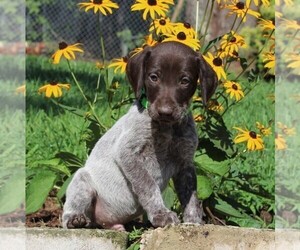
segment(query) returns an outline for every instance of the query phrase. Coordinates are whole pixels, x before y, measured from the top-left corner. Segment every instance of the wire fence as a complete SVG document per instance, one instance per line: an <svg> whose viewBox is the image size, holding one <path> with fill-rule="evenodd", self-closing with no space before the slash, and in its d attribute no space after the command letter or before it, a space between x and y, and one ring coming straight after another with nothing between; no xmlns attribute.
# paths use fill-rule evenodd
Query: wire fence
<svg viewBox="0 0 300 250"><path fill-rule="evenodd" d="M129 1L115 0L114 2L118 3L120 9L114 10L112 15L105 16L101 15L95 15L92 10L86 13L83 9L79 9L77 4L84 1L76 0L67 0L63 1L57 0L44 0L43 3L33 0L28 0L26 11L26 39L28 43L41 43L46 44L48 48L56 49L59 42L64 41L69 44L78 42L83 44L85 52L83 56L87 59L101 58L100 32L104 39L106 58L108 60L117 57L124 56L132 49L141 44L144 36L148 33L149 23L144 21L140 12L131 12L130 7L135 1L133 0ZM196 1L178 0L170 10L169 16L175 21L184 21L195 24L195 9Z"/></svg>

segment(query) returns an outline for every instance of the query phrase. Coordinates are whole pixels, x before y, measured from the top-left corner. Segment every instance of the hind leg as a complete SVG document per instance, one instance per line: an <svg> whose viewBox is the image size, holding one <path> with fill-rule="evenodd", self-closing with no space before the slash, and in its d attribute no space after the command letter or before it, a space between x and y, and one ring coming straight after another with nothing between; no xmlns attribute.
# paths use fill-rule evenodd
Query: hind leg
<svg viewBox="0 0 300 250"><path fill-rule="evenodd" d="M66 195L66 201L64 205L63 211L62 222L64 228L78 228L89 227L93 226L94 221L92 217L93 213L93 201L95 198L96 193L91 184L91 179L89 174L83 169L79 169L70 183L67 190Z"/></svg>

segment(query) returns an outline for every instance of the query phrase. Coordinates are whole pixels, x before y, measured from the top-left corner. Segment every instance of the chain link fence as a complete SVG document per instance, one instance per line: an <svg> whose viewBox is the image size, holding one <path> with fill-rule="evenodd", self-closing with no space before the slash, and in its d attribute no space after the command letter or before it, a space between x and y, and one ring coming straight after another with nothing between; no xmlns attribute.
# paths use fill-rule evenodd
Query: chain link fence
<svg viewBox="0 0 300 250"><path fill-rule="evenodd" d="M67 0L63 1L57 0L46 0L42 1L28 0L26 11L26 39L28 43L41 43L46 44L47 48L56 49L59 42L64 41L69 44L78 43L82 43L85 51L84 56L87 59L101 58L100 31L104 39L106 58L107 60L125 55L132 49L140 45L144 36L147 35L150 22L143 21L141 12L131 12L130 7L136 2L133 0L127 1L117 0L113 1L119 4L119 9L113 11L112 15L105 16L96 14L91 10L87 13L77 5L80 2L88 2L88 0ZM169 15L173 21L188 21L194 26L196 1L179 0L175 1L175 5L171 7Z"/></svg>

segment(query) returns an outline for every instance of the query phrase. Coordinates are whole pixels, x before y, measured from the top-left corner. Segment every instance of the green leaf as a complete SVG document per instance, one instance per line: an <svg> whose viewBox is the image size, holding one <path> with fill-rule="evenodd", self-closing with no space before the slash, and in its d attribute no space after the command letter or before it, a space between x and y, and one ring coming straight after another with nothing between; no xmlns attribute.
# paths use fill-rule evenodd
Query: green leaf
<svg viewBox="0 0 300 250"><path fill-rule="evenodd" d="M244 58L240 57L240 65L244 71L248 66L248 63L246 58Z"/></svg>
<svg viewBox="0 0 300 250"><path fill-rule="evenodd" d="M37 165L36 167L39 167L39 165L44 165L54 170L62 173L68 175L66 176L70 176L71 174L68 168L60 163L61 160L58 158L52 158L54 159L46 160L41 160L34 162L34 165L38 164Z"/></svg>
<svg viewBox="0 0 300 250"><path fill-rule="evenodd" d="M213 191L210 179L207 177L202 175L198 175L197 178L197 192L199 199L203 200L208 198L212 193Z"/></svg>
<svg viewBox="0 0 300 250"><path fill-rule="evenodd" d="M33 178L30 182L26 190L26 214L29 214L35 212L39 209L41 208L47 197L49 193L52 189L56 181L57 176L54 172L50 171L44 171L42 172L38 172Z"/></svg>
<svg viewBox="0 0 300 250"><path fill-rule="evenodd" d="M217 202L215 205L215 209L219 212L224 214L228 216L231 216L239 218L243 218L246 217L237 210L238 209L233 208L230 204L223 200L219 198L216 198L216 202Z"/></svg>
<svg viewBox="0 0 300 250"><path fill-rule="evenodd" d="M202 54L206 54L209 49L215 45L213 44L215 44L222 39L223 35L221 36L220 36L210 41L209 42L205 48L203 49L202 50Z"/></svg>
<svg viewBox="0 0 300 250"><path fill-rule="evenodd" d="M242 218L230 217L227 220L235 223L241 227L247 227L258 228L262 228L263 224L262 222L251 217L246 215Z"/></svg>
<svg viewBox="0 0 300 250"><path fill-rule="evenodd" d="M230 161L228 160L220 161L220 162L212 160L210 157L205 154L203 154L195 157L194 161L197 166L198 167L206 172L223 176L229 171L230 167L229 165Z"/></svg>
<svg viewBox="0 0 300 250"><path fill-rule="evenodd" d="M57 158L58 158L63 161L66 166L69 167L74 167L79 168L83 166L84 164L82 160L75 155L69 152L67 152L61 151L54 156Z"/></svg>
<svg viewBox="0 0 300 250"><path fill-rule="evenodd" d="M165 206L170 210L173 205L176 198L176 195L173 189L168 185L166 189L164 191L162 195L164 202Z"/></svg>
<svg viewBox="0 0 300 250"><path fill-rule="evenodd" d="M25 183L25 179L23 175L18 173L17 173L13 175L7 180L6 180L4 184L2 184L0 194L0 214L4 214L9 213L14 211L18 208L20 208L20 205L24 202L25 198L25 188L24 190Z"/></svg>
<svg viewBox="0 0 300 250"><path fill-rule="evenodd" d="M92 121L97 122L96 118L93 115L86 111L76 108L65 105L62 104L55 101L56 100L51 99L52 101L53 102L60 107L76 115L84 118L90 121Z"/></svg>

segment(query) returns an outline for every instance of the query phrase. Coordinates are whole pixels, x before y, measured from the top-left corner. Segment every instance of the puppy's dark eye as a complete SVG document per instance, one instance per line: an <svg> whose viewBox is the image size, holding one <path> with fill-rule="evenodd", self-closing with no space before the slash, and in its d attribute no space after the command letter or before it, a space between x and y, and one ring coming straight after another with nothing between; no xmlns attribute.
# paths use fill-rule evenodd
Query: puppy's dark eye
<svg viewBox="0 0 300 250"><path fill-rule="evenodd" d="M153 82L157 82L158 80L158 75L154 73L152 73L149 75L149 79Z"/></svg>
<svg viewBox="0 0 300 250"><path fill-rule="evenodd" d="M184 86L189 85L191 81L190 80L188 77L183 77L181 80L180 84Z"/></svg>

